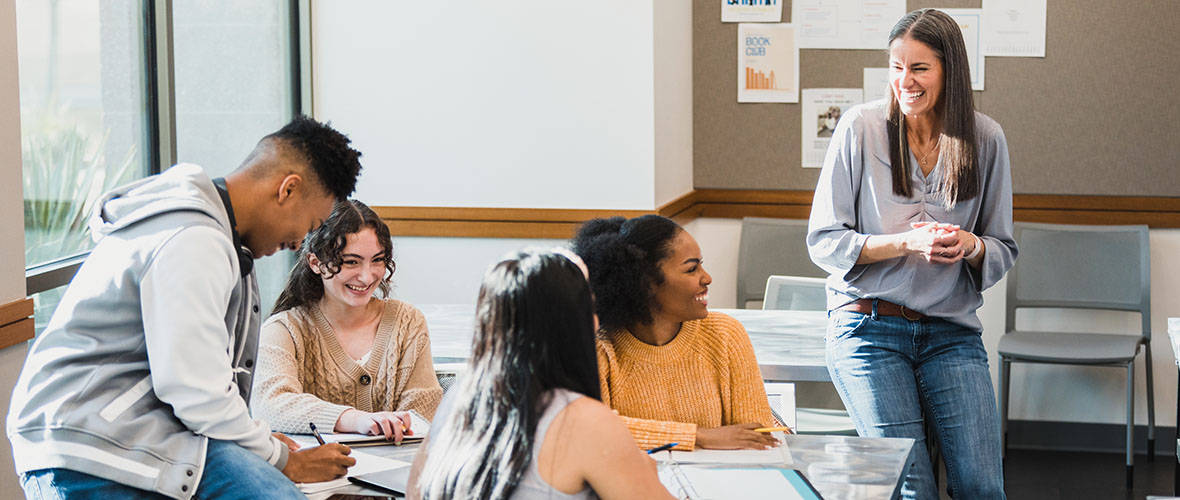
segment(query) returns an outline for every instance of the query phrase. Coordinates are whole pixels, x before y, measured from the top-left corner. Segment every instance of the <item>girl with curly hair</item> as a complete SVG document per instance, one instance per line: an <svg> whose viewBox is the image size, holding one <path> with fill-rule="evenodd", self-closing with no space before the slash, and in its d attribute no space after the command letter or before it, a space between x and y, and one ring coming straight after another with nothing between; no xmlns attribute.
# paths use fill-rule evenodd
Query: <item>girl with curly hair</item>
<svg viewBox="0 0 1180 500"><path fill-rule="evenodd" d="M400 442L411 423L410 410L431 419L444 391L435 377L426 322L422 313L407 302L386 298L395 267L389 230L379 216L362 202L352 200L337 203L328 219L317 229L308 234L286 284L262 330L252 408L255 416L269 422L277 432L310 433L309 422L315 423L318 429L379 435Z"/></svg>
<svg viewBox="0 0 1180 500"><path fill-rule="evenodd" d="M620 413L640 446L653 447L672 442L679 443L676 448L759 449L777 444L775 438L753 429L775 425L751 343L742 324L727 315L708 312L708 287L713 281L702 265L701 251L695 239L674 222L658 215L647 215L629 220L617 217L587 221L571 242L571 247L587 263L601 326L596 341L602 401Z"/></svg>

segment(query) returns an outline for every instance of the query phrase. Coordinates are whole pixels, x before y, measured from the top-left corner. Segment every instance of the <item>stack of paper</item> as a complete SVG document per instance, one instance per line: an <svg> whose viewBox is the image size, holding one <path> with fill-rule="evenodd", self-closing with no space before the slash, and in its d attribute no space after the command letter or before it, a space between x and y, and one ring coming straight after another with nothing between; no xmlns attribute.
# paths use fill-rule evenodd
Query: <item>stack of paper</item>
<svg viewBox="0 0 1180 500"><path fill-rule="evenodd" d="M344 490L354 490L358 493L361 489L348 481L347 476L353 476L410 466L407 462L385 458L357 451L353 451L350 456L357 460L357 464L349 469L346 477L338 478L334 480L314 483L296 483L300 490L312 500L326 499L335 494L345 492Z"/></svg>

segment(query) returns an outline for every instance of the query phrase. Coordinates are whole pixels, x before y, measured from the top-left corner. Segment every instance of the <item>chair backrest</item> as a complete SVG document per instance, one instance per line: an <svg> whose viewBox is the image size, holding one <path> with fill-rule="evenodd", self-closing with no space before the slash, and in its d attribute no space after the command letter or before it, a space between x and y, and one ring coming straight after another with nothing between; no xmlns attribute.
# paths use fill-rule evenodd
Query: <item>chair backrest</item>
<svg viewBox="0 0 1180 500"><path fill-rule="evenodd" d="M766 280L770 275L786 275L825 278L828 274L811 262L806 248L807 220L759 218L743 218L739 249L736 307L745 308L748 301L763 299Z"/></svg>
<svg viewBox="0 0 1180 500"><path fill-rule="evenodd" d="M1065 225L1032 223L1016 223L1014 235L1019 249L1017 262L1008 274L1006 316L1006 331L1015 330L1016 310L1020 308L1048 308L1095 309L1140 312L1143 338L1150 340L1150 262L1148 229L1145 225L1120 226Z"/></svg>
<svg viewBox="0 0 1180 500"><path fill-rule="evenodd" d="M434 366L436 377L445 394L465 371L466 367L466 363L435 363Z"/></svg>
<svg viewBox="0 0 1180 500"><path fill-rule="evenodd" d="M826 279L817 278L790 276L780 276L772 275L767 279L764 300L762 310L792 310L827 311L826 296Z"/></svg>

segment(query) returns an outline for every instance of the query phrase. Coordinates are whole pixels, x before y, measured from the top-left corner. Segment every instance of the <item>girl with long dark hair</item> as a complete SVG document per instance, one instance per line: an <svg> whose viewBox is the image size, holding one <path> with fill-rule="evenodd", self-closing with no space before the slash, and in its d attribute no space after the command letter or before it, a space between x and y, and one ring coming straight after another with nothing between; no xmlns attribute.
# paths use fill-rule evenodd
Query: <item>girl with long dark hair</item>
<svg viewBox="0 0 1180 500"><path fill-rule="evenodd" d="M386 298L395 267L389 228L367 205L355 200L339 202L322 226L308 234L272 315L263 326L252 407L255 416L269 422L277 432L310 433L309 422L315 423L318 429L381 435L399 442L411 424L410 410L427 419L431 418L443 393L433 370L427 325L421 312L407 302Z"/></svg>
<svg viewBox="0 0 1180 500"><path fill-rule="evenodd" d="M998 123L974 110L966 51L959 25L949 15L931 8L910 12L897 23L889 37L890 92L887 99L854 107L838 122L815 192L807 240L811 260L831 274L827 281L829 317L827 359L831 376L861 436L914 438L916 463L907 470L901 494L905 498L938 499L925 442L925 427L932 428L945 457L949 487L954 498L1004 499L998 415L977 310L982 305L982 291L998 282L1015 261L1017 250L1013 235L1011 175L1006 140Z"/></svg>
<svg viewBox="0 0 1180 500"><path fill-rule="evenodd" d="M465 372L443 401L426 442L416 455L410 480L412 499L474 498L495 500L547 498L672 499L658 479L654 462L639 450L619 418L601 403L594 349L594 320L592 300L582 262L570 253L526 250L496 264L485 276L478 298L472 356Z"/></svg>

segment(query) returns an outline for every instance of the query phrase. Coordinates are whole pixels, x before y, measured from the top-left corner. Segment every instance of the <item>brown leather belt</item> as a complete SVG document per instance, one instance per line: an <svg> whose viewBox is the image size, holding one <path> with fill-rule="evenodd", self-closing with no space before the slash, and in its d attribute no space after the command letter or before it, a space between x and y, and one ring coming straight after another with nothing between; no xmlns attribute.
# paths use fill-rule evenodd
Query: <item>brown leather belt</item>
<svg viewBox="0 0 1180 500"><path fill-rule="evenodd" d="M877 300L877 314L885 316L898 316L911 321L924 320L927 316L921 313L905 307L901 305L879 299L859 299L855 301L838 308L838 310L856 312L866 314L872 314L873 305L873 301Z"/></svg>

